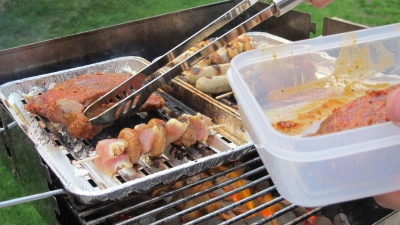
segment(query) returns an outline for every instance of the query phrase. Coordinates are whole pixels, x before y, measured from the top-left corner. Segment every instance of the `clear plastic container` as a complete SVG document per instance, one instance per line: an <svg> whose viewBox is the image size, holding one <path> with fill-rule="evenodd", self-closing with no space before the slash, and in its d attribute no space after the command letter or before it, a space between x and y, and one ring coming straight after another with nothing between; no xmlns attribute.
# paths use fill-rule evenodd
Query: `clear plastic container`
<svg viewBox="0 0 400 225"><path fill-rule="evenodd" d="M327 117L326 113L318 119L304 121L305 115L309 115L316 109L321 109L322 104L329 100L335 99L344 104L364 94L366 90L379 89L400 83L400 24L385 26L330 36L311 39L262 49L253 50L239 55L232 60L228 78L237 99L241 116L248 131L256 147L280 194L289 201L302 206L311 207L326 205L380 194L400 190L400 128L388 122L327 134L312 136L306 136L316 131L322 120ZM281 121L295 121L304 125L303 129L290 134L279 131L271 125Z"/></svg>

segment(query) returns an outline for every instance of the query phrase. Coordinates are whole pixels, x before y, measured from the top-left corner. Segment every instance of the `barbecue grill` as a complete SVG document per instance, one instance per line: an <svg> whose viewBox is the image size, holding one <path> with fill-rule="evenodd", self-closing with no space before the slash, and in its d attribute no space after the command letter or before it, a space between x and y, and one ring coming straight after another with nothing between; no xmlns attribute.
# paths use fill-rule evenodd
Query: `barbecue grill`
<svg viewBox="0 0 400 225"><path fill-rule="evenodd" d="M166 119L185 113L200 112L210 117L215 124L227 124L215 130L215 134L209 142L210 148L194 148L185 152L181 150L167 151L165 159L150 167L140 167L141 181L133 184L135 180L129 177L129 173L114 177L116 181L107 181L89 176L82 176L83 186L91 190L90 194L74 191L67 182L62 170L55 170L53 165L39 153L38 146L27 133L28 128L24 127L17 115L10 113L9 102L1 102L0 107L1 146L0 151L1 159L29 195L51 191L46 198L32 202L39 213L48 224L162 224L166 223L181 224L183 218L196 212L196 217L185 223L192 224L291 224L304 223L313 224L317 221L330 221L326 224L371 224L391 215L392 211L381 208L370 198L329 206L324 206L308 209L294 205L284 200L276 190L241 122L234 97L228 97L218 100L195 89L177 77L157 92L167 100L167 107L171 111L159 110L148 115L139 114L127 121L145 121L152 117ZM65 73L58 71L75 71L88 65L102 65L123 61L129 63L138 61L148 63L166 52L231 8L240 1L226 1L218 3L123 24L6 50L0 52L0 84L16 81L13 85L18 85L18 79L30 78L35 82L39 80L38 75L50 74L68 77ZM256 27L251 31L263 33L277 44L284 41L295 41L309 38L310 32L315 32L315 25L310 20L310 15L294 11L290 11L278 18L271 18ZM48 137L44 144L58 147L79 145L80 150L75 152L61 151L63 159L75 160L80 158L87 148L92 147L96 140L70 141L62 131L52 127L44 118L34 117L39 134ZM325 18L323 35L332 34L366 28L364 26L337 19ZM220 31L220 35L251 15L265 3L259 3L234 20L232 24L223 27ZM99 139L109 136L120 129L117 125L111 127L99 135ZM216 182L217 179L232 173L236 175L222 182ZM237 200L236 195L250 189L249 195ZM193 201L197 203L190 207L184 207L185 204ZM187 191L197 187L203 187L194 193ZM206 210L213 204L219 204L214 210ZM242 207L250 202L254 207L249 208ZM213 182L213 186L204 186L208 182ZM272 196L267 202L263 196ZM178 163L183 159L187 161L182 164ZM241 185L232 185L241 181Z"/></svg>

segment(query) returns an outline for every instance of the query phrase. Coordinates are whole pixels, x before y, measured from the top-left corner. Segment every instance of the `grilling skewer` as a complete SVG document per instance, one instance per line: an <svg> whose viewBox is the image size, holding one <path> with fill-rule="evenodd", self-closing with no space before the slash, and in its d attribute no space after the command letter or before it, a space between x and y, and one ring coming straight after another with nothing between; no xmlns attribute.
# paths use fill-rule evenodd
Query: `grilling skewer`
<svg viewBox="0 0 400 225"><path fill-rule="evenodd" d="M171 119L166 122L159 119L152 119L146 124L137 124L134 129L128 128L121 130L117 138L105 139L98 142L96 146L96 155L77 161L72 161L72 165L82 164L83 162L93 161L96 167L104 174L110 176L115 173L118 169L131 167L138 162L141 155L146 155L151 158L156 158L161 155L169 144L177 146L189 147L198 143L205 143L208 138L211 129L217 128L225 126L225 124L215 125L211 126L211 119L199 113L195 115L183 115L177 119Z"/></svg>
<svg viewBox="0 0 400 225"><path fill-rule="evenodd" d="M233 92L228 92L226 93L215 97L215 99L219 100L220 99L231 95L235 92L231 91Z"/></svg>
<svg viewBox="0 0 400 225"><path fill-rule="evenodd" d="M231 41L248 31L267 19L273 16L280 16L303 2L303 0L274 0L270 4L250 18L218 38L212 41L206 46L176 65L171 68L166 72L160 75L153 74L158 70L173 59L220 28L255 3L255 1L247 0L249 1L243 1L225 14L167 53L156 60L148 66L100 98L85 109L84 114L90 118L89 122L95 125L107 125L112 123L116 120L122 119L136 112L152 93L186 70L187 70L206 56L226 45ZM100 107L103 103L117 102L118 103L109 108L97 116L91 117L93 111ZM124 99L120 100L122 96L126 96ZM231 14L235 14L233 18ZM236 14L237 10L240 13Z"/></svg>
<svg viewBox="0 0 400 225"><path fill-rule="evenodd" d="M86 162L91 161L100 157L102 157L98 154L96 154L96 155L88 157L84 159L80 160L74 160L70 163L72 163L72 165L76 165L81 164ZM222 127L227 126L224 124L221 124L217 125L209 126L207 129L209 130Z"/></svg>

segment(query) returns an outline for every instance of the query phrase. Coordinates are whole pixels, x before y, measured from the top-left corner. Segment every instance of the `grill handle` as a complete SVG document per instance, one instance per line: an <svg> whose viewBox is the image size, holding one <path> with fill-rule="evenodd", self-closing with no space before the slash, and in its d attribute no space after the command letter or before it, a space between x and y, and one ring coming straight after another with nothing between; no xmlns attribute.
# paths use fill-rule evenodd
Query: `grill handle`
<svg viewBox="0 0 400 225"><path fill-rule="evenodd" d="M59 190L55 190L42 193L28 196L23 197L5 201L1 202L0 203L0 208L8 207L14 205L20 204L33 201L42 199L54 196L55 195L61 194L65 194L68 192L63 189L57 189Z"/></svg>

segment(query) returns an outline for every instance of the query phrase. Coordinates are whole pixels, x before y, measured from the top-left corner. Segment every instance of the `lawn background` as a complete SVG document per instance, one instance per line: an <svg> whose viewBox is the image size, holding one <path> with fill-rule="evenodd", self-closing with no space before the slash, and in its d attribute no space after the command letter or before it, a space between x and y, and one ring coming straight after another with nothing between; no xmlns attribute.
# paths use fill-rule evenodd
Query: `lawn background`
<svg viewBox="0 0 400 225"><path fill-rule="evenodd" d="M72 0L68 1L56 0L0 0L0 50L86 31L171 12L216 2L219 0L172 0L168 1L154 0L104 0L100 1L88 0ZM321 36L323 17L337 17L372 27L399 22L400 2L395 0L378 1L368 0L337 0L324 9L317 9L305 4L299 6L294 10L310 13L313 22L317 23L317 33L310 36ZM10 225L29 224L44 224L41 219L30 203L0 209L0 224ZM14 180L10 172L0 163L0 201L11 199L24 196L23 191Z"/></svg>

